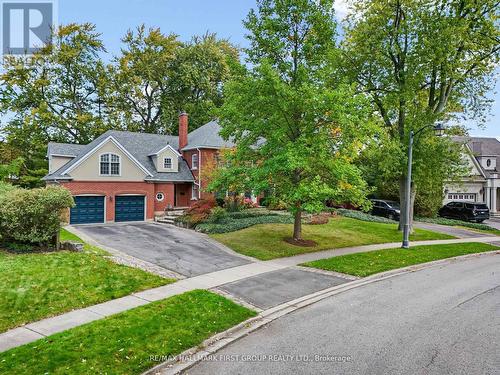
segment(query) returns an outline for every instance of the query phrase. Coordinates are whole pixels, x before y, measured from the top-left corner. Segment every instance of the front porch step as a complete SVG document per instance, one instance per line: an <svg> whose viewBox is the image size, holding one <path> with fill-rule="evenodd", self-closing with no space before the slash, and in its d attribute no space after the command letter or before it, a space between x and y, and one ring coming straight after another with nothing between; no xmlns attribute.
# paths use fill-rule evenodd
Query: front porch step
<svg viewBox="0 0 500 375"><path fill-rule="evenodd" d="M156 220L156 222L164 224L170 224L175 225L175 222L173 218L161 217L157 217Z"/></svg>
<svg viewBox="0 0 500 375"><path fill-rule="evenodd" d="M175 219L180 216L184 215L186 209L182 208L176 208L166 211L165 210L165 214L161 216L156 216L155 219L156 222L167 224L175 224Z"/></svg>

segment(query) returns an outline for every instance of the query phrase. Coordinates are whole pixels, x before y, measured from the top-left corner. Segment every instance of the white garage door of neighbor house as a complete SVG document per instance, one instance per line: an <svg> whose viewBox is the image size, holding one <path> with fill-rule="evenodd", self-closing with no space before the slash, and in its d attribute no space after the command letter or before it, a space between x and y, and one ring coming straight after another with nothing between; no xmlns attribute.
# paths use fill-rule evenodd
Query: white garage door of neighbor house
<svg viewBox="0 0 500 375"><path fill-rule="evenodd" d="M448 193L448 200L459 201L476 202L476 194L466 193Z"/></svg>

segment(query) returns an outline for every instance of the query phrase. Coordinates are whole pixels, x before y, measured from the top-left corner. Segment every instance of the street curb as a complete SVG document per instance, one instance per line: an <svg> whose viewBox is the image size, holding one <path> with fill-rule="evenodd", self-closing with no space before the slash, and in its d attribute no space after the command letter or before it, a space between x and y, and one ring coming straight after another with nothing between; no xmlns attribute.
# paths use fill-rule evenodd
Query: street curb
<svg viewBox="0 0 500 375"><path fill-rule="evenodd" d="M500 255L500 250L494 250L488 252L469 254L456 257L438 260L384 272L373 275L319 291L290 301L261 312L258 316L247 320L223 332L217 334L206 340L196 347L187 350L181 353L171 360L166 361L142 373L142 375L176 375L194 366L219 350L255 331L265 325L283 316L313 304L327 298L353 289L398 276L434 267L454 263L458 261L463 261L472 258Z"/></svg>

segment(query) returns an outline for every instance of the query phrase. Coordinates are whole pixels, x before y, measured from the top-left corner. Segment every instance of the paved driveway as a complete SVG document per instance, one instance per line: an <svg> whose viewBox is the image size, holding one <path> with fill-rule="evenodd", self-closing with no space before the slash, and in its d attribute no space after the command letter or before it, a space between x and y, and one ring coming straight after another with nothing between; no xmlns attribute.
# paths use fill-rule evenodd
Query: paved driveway
<svg viewBox="0 0 500 375"><path fill-rule="evenodd" d="M118 250L135 257L155 264L159 266L189 277L212 272L245 264L251 262L247 259L223 250L200 234L172 226L153 223L132 223L126 224L83 225L76 228L101 244Z"/></svg>
<svg viewBox="0 0 500 375"><path fill-rule="evenodd" d="M488 233L483 233L477 232L463 228L438 224L421 222L414 222L415 227L432 231L451 235L458 238L483 237L488 237L493 235Z"/></svg>

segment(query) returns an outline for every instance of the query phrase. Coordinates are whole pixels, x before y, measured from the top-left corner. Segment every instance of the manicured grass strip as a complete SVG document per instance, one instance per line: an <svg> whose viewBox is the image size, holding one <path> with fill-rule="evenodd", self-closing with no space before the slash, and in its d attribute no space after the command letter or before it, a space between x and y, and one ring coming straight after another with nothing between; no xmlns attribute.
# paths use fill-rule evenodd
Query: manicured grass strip
<svg viewBox="0 0 500 375"><path fill-rule="evenodd" d="M79 237L63 228L62 228L60 232L60 241L68 241L79 242L84 244L84 251L94 253L100 255L108 255L110 254L106 251L98 247L90 245L91 244L86 243Z"/></svg>
<svg viewBox="0 0 500 375"><path fill-rule="evenodd" d="M423 246L415 246L408 250L399 248L395 249L389 249L339 256L301 264L304 266L339 272L362 277L389 270L401 268L413 265L462 255L492 251L499 248L492 245L481 243L462 243L458 244L433 245Z"/></svg>
<svg viewBox="0 0 500 375"><path fill-rule="evenodd" d="M257 314L256 313L216 294L200 290L195 290L122 313L66 331L8 351L0 354L0 373L5 375L38 374L139 374L159 363L150 359L151 356L163 356L176 355L189 348L198 345L204 340L216 333L223 331Z"/></svg>
<svg viewBox="0 0 500 375"><path fill-rule="evenodd" d="M63 313L72 310L92 305L127 295L134 292L168 284L175 280L162 278L141 270L117 264L102 256L102 250L86 245L84 252L80 253L64 251L49 253L13 254L0 250L0 333L20 325Z"/></svg>
<svg viewBox="0 0 500 375"><path fill-rule="evenodd" d="M290 237L293 232L293 224L264 224L229 233L211 235L211 237L224 244L239 253L257 258L262 260L266 260L329 249L380 243L401 241L402 235L397 229L397 224L390 224L374 222L367 222L345 217L338 217L329 219L329 223L321 225L303 225L303 239L316 241L318 245L314 247L299 247L282 241L286 237ZM420 229L416 229L411 237L412 241L421 240L447 239L455 237Z"/></svg>

